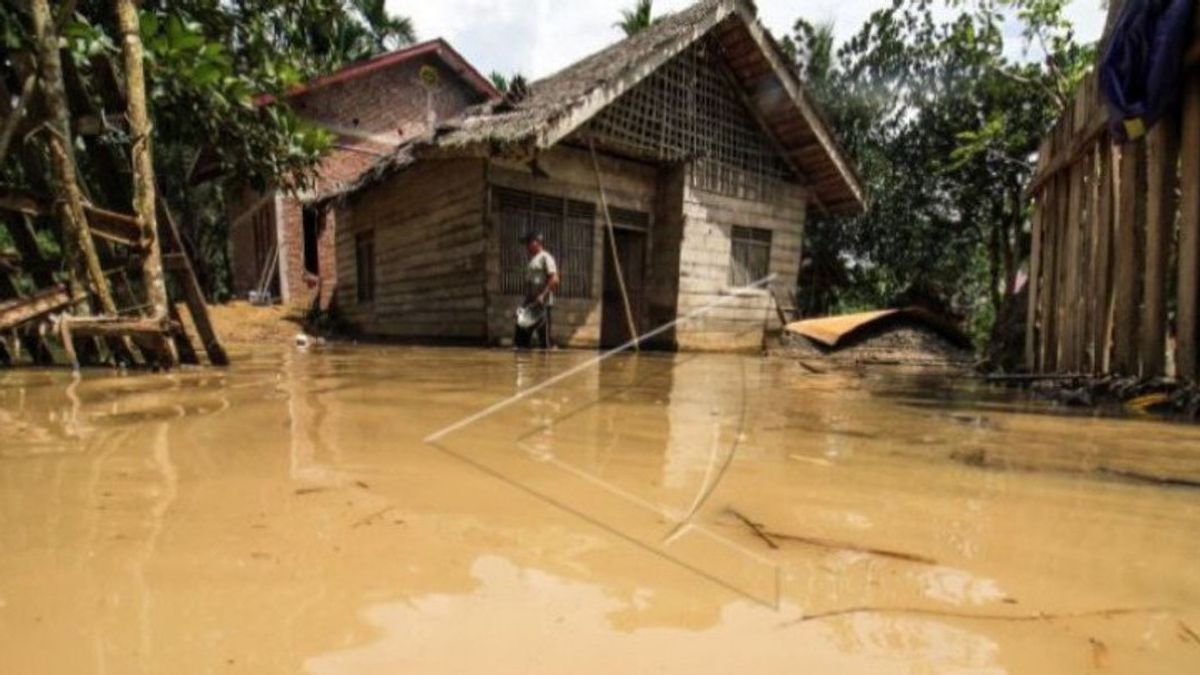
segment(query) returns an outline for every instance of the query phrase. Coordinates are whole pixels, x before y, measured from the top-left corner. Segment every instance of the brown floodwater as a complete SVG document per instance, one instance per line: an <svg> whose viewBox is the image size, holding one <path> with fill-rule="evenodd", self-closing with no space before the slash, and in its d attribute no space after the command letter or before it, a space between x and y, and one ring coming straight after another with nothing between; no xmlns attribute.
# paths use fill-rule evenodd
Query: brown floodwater
<svg viewBox="0 0 1200 675"><path fill-rule="evenodd" d="M1200 662L1200 427L1073 414L969 381L898 374L814 374L787 360L711 355L621 355L427 444L429 435L590 358L588 353L520 355L500 351L344 346L308 351L269 348L240 354L232 368L161 375L18 370L0 373L0 673L429 673L1197 673Z"/></svg>

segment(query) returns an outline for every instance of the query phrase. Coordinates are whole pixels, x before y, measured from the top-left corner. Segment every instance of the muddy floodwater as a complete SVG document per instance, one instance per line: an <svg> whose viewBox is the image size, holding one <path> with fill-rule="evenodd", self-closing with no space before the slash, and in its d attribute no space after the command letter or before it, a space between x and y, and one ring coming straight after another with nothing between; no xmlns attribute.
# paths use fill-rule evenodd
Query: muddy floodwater
<svg viewBox="0 0 1200 675"><path fill-rule="evenodd" d="M617 357L430 442L426 437L592 357L583 351L521 356L499 351L364 347L243 351L228 371L198 370L163 376L28 370L0 371L0 673L311 673L316 675L394 673L873 673L1200 673L1200 428L1143 419L1073 415L977 383L899 374L813 374L791 361L738 356L649 355Z"/></svg>

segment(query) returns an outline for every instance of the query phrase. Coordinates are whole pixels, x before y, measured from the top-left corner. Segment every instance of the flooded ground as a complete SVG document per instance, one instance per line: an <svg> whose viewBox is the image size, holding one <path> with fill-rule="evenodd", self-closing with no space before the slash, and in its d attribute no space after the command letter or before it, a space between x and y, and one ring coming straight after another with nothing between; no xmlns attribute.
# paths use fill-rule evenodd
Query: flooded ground
<svg viewBox="0 0 1200 675"><path fill-rule="evenodd" d="M585 353L521 356L495 351L341 347L242 353L233 369L161 376L89 374L77 381L64 371L0 371L0 673L1093 673L1197 673L1200 661L1200 428L1147 421L1065 417L1003 391L905 376L810 374L792 362L733 356L653 355L616 358L429 444L423 438L591 356Z"/></svg>

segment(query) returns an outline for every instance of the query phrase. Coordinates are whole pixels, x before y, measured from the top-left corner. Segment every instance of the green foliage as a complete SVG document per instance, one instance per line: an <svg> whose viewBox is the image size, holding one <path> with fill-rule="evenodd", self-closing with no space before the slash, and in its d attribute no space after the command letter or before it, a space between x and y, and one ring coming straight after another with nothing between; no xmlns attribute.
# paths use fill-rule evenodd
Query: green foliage
<svg viewBox="0 0 1200 675"><path fill-rule="evenodd" d="M489 76L491 82L500 93L507 93L509 86L509 78L499 71L492 71Z"/></svg>
<svg viewBox="0 0 1200 675"><path fill-rule="evenodd" d="M798 22L793 34L783 44L863 176L871 196L867 214L855 217L823 217L815 211L806 245L808 253L800 284L806 311L817 314L864 306L879 307L917 298L970 318L970 325L981 335L1015 289L1019 267L1028 252L1027 207L1022 192L1032 174L1036 148L1093 58L1093 48L1076 44L1060 0L975 0L953 3L950 17L926 0L894 0L892 6L874 13L856 35L835 52L831 27ZM1005 27L1019 21L1027 59L1010 59Z"/></svg>
<svg viewBox="0 0 1200 675"><path fill-rule="evenodd" d="M262 188L271 185L300 190L312 185L314 165L333 140L329 134L299 119L283 97L295 85L347 64L415 40L411 22L387 13L384 0L142 0L140 30L145 52L147 91L154 128L155 158L159 187L175 209L210 293L221 295L229 275L224 254L227 223L225 191L219 186L192 184L193 169L198 165L232 183ZM84 90L73 97L73 114L80 115L83 104L112 113L123 104L114 98L114 82L121 82L122 57L111 0L81 0L60 27L72 68L78 72ZM127 156L130 142L119 114L109 114L99 137L76 138L81 167L95 201L123 212L130 208L127 191L107 189L113 182L89 155L104 144ZM0 63L11 65L17 50L29 50L30 31L25 17L0 3ZM10 159L0 170L6 182L34 187L45 184L44 176L30 176L24 171L29 162ZM33 142L18 149L37 166L43 150ZM4 72L10 92L18 84L9 67Z"/></svg>

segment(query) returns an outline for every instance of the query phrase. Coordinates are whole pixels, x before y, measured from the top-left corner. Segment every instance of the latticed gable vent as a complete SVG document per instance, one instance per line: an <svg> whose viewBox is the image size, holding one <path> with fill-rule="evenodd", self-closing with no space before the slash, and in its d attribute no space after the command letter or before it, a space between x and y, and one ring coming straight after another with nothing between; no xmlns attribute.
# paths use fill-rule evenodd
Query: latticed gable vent
<svg viewBox="0 0 1200 675"><path fill-rule="evenodd" d="M578 135L612 151L661 162L694 161L696 166L692 179L693 187L744 199L770 201L778 196L780 182L794 179L794 174L739 92L739 84L729 73L715 42L705 38L660 68L588 122Z"/></svg>

